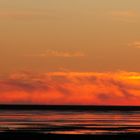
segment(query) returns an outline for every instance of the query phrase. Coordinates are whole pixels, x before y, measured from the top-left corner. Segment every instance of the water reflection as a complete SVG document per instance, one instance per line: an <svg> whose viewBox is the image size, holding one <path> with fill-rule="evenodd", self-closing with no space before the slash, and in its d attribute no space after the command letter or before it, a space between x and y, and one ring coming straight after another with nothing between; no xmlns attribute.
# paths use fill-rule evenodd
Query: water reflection
<svg viewBox="0 0 140 140"><path fill-rule="evenodd" d="M124 133L128 132L131 133L136 132L140 132L140 112L136 111L132 112L95 112L97 111L92 112L84 111L79 112L67 111L13 111L9 110L11 111L0 111L0 131L14 130L35 131L45 133L69 134L97 134L114 133L112 134L120 133Z"/></svg>

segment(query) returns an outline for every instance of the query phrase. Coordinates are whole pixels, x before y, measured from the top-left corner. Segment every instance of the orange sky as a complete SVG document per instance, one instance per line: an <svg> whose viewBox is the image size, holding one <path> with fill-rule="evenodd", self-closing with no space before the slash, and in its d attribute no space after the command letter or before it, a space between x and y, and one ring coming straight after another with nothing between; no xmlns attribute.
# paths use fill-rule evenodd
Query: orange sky
<svg viewBox="0 0 140 140"><path fill-rule="evenodd" d="M27 103L60 104L107 104L140 105L139 80L139 75L140 69L139 65L140 59L140 7L139 9L140 1L134 0L119 0L115 1L109 0L74 0L69 1L63 0L38 0L40 1L32 0L16 0L12 1L4 0L0 0L0 75L1 79L0 88L0 103ZM23 71L19 75L19 71Z"/></svg>
<svg viewBox="0 0 140 140"><path fill-rule="evenodd" d="M74 104L95 105L93 104L100 105L140 105L140 73L129 72L125 72L121 71L112 73L113 72L106 72L102 73L94 72L89 72L91 73L85 72L81 73L77 72L58 72L42 73L42 74L23 71L24 72L16 73L12 74L7 77L3 77L0 83L0 102L3 103L36 104Z"/></svg>

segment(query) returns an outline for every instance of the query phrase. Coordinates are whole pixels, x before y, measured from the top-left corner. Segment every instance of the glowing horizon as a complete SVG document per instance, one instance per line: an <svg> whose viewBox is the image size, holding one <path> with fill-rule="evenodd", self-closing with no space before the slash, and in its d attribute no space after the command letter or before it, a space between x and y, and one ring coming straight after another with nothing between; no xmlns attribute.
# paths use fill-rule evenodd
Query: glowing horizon
<svg viewBox="0 0 140 140"><path fill-rule="evenodd" d="M0 88L1 86L0 92L1 96L0 103L17 104L56 104L60 104L67 105L65 104L74 105L139 105L140 95L140 73L128 72L106 72L102 73L94 72L85 73L77 72L59 72L43 73L39 74L25 71L26 72L21 72L12 74L0 81Z"/></svg>

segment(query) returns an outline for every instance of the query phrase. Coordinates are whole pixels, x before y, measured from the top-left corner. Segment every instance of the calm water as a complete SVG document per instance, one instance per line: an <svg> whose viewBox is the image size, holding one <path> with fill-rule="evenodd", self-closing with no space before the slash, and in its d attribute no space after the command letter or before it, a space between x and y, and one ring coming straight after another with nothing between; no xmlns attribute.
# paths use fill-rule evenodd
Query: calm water
<svg viewBox="0 0 140 140"><path fill-rule="evenodd" d="M75 111L13 111L9 110L11 111L6 110L8 111L0 111L0 131L14 130L29 131L45 133L74 134L113 134L130 132L131 133L136 132L140 133L140 113L139 111L129 112L100 112L92 111L94 112L86 111L77 112Z"/></svg>

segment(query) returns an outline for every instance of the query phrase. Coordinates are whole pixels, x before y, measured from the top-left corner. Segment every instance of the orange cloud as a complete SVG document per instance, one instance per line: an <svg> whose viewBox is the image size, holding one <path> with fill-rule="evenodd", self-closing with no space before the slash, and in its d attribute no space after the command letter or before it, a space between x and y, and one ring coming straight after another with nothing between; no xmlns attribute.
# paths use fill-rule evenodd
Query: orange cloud
<svg viewBox="0 0 140 140"><path fill-rule="evenodd" d="M139 13L138 13L134 11L128 11L130 10L126 11L128 10L124 11L116 11L110 12L111 15L113 19L120 21L125 22L133 23L136 22L139 17Z"/></svg>
<svg viewBox="0 0 140 140"><path fill-rule="evenodd" d="M140 105L140 73L130 72L106 72L102 73L94 72L82 72L84 73L78 72L56 72L41 74L34 74L30 72L24 72L20 73L16 73L9 76L7 78L1 79L0 84L0 103L9 103L32 104L84 104L89 105L87 104L94 105L92 104L101 105Z"/></svg>
<svg viewBox="0 0 140 140"><path fill-rule="evenodd" d="M128 44L128 46L130 46L136 48L140 48L140 41L135 41L133 42Z"/></svg>
<svg viewBox="0 0 140 140"><path fill-rule="evenodd" d="M25 56L34 57L44 57L42 58L47 57L63 57L68 58L79 57L83 57L86 55L84 53L76 51L70 51L72 52L64 51L50 50L48 50L42 53L36 54L30 54Z"/></svg>
<svg viewBox="0 0 140 140"><path fill-rule="evenodd" d="M137 13L133 11L116 11L112 12L112 15L116 17L130 18L137 17Z"/></svg>

